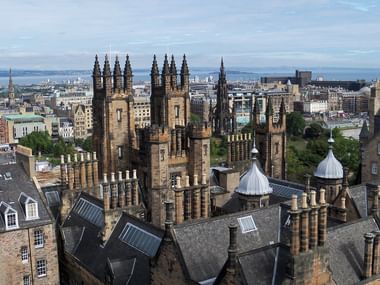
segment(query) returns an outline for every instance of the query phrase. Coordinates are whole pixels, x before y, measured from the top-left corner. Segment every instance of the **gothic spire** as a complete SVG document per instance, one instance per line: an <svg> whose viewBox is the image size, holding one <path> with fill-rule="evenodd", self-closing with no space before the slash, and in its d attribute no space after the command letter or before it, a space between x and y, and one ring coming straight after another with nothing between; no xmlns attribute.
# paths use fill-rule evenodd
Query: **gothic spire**
<svg viewBox="0 0 380 285"><path fill-rule="evenodd" d="M120 76L121 74L121 69L118 57L116 54L114 69L114 76L117 77L115 76Z"/></svg>
<svg viewBox="0 0 380 285"><path fill-rule="evenodd" d="M132 76L132 70L129 58L129 57L128 53L126 56L126 60L125 64L124 73L125 76Z"/></svg>
<svg viewBox="0 0 380 285"><path fill-rule="evenodd" d="M220 75L218 76L225 78L226 76L224 67L223 56L221 59L220 71Z"/></svg>
<svg viewBox="0 0 380 285"><path fill-rule="evenodd" d="M104 76L111 76L111 72L110 63L109 64L107 53L105 56L105 60L104 64L103 73Z"/></svg>
<svg viewBox="0 0 380 285"><path fill-rule="evenodd" d="M99 63L98 59L98 55L95 56L95 61L93 70L93 74L94 78L96 76L100 76L101 74L100 66Z"/></svg>
<svg viewBox="0 0 380 285"><path fill-rule="evenodd" d="M171 60L170 69L170 73L173 75L177 75L177 71L175 62L174 55L172 55Z"/></svg>
<svg viewBox="0 0 380 285"><path fill-rule="evenodd" d="M168 61L167 54L165 54L164 64L163 65L162 73L163 77L165 75L169 75L170 73Z"/></svg>
<svg viewBox="0 0 380 285"><path fill-rule="evenodd" d="M156 75L160 74L159 73L158 64L157 65L156 55L154 55L153 58L153 60L151 72L151 76Z"/></svg>
<svg viewBox="0 0 380 285"><path fill-rule="evenodd" d="M181 69L181 75L188 75L189 73L188 65L187 64L186 56L184 53L183 58Z"/></svg>
<svg viewBox="0 0 380 285"><path fill-rule="evenodd" d="M129 58L129 57L128 53L126 56L126 60L124 70L124 89L128 94L132 94L133 87L132 78L133 77L132 70Z"/></svg>
<svg viewBox="0 0 380 285"><path fill-rule="evenodd" d="M122 78L121 69L118 57L117 55L115 59L114 72L114 88L120 91L122 88Z"/></svg>

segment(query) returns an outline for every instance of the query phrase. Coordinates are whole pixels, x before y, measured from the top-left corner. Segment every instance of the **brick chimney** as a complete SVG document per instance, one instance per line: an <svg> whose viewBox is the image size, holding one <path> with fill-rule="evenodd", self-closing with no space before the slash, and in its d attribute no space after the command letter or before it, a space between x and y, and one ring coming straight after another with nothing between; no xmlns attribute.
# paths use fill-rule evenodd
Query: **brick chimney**
<svg viewBox="0 0 380 285"><path fill-rule="evenodd" d="M74 188L74 170L71 161L71 157L69 153L67 156L67 166L68 182L68 186L70 190L73 190Z"/></svg>
<svg viewBox="0 0 380 285"><path fill-rule="evenodd" d="M316 202L316 193L313 189L310 193L310 198L311 196L310 203L311 210L310 217L310 241L309 245L310 249L315 249L318 245L318 219L319 207Z"/></svg>
<svg viewBox="0 0 380 285"><path fill-rule="evenodd" d="M92 172L93 174L92 166L91 155L88 151L87 155L86 168L86 172L87 184L88 192L90 193L92 192L93 182L93 177Z"/></svg>
<svg viewBox="0 0 380 285"><path fill-rule="evenodd" d="M318 245L320 246L324 246L327 238L327 210L328 204L326 203L325 196L325 189L320 189L320 198L319 202L320 206L318 221L319 219L318 226Z"/></svg>
<svg viewBox="0 0 380 285"><path fill-rule="evenodd" d="M165 204L165 214L166 218L165 223L165 230L164 241L166 242L170 242L172 241L172 237L171 232L173 225L173 202L171 201L166 201Z"/></svg>
<svg viewBox="0 0 380 285"><path fill-rule="evenodd" d="M195 174L193 177L193 188L194 186L193 195L193 218L195 219L199 219L201 215L201 197L200 193L201 189L199 185L198 184L198 175Z"/></svg>
<svg viewBox="0 0 380 285"><path fill-rule="evenodd" d="M98 167L98 162L96 154L96 152L93 152L92 166L93 174L93 181L95 192L95 196L98 197L99 193L98 187L99 187Z"/></svg>
<svg viewBox="0 0 380 285"><path fill-rule="evenodd" d="M236 224L232 224L230 225L229 226L229 246L228 250L227 269L227 273L234 274L236 273L237 261L237 226Z"/></svg>
<svg viewBox="0 0 380 285"><path fill-rule="evenodd" d="M74 171L74 189L79 190L81 188L80 179L80 166L79 166L77 153L75 153L74 156L74 161L73 165Z"/></svg>
<svg viewBox="0 0 380 285"><path fill-rule="evenodd" d="M373 254L374 234L370 233L366 233L364 236L365 240L364 260L363 278L366 279L372 276L373 260Z"/></svg>
<svg viewBox="0 0 380 285"><path fill-rule="evenodd" d="M67 179L66 166L64 159L64 155L61 155L60 171L61 187L62 185L65 189L65 187L67 183Z"/></svg>
<svg viewBox="0 0 380 285"><path fill-rule="evenodd" d="M290 250L292 256L296 256L299 254L300 250L300 238L299 240L300 232L300 212L302 212L298 210L298 206L297 197L296 195L292 195L291 206L291 210L289 211L291 218L291 246Z"/></svg>
<svg viewBox="0 0 380 285"><path fill-rule="evenodd" d="M120 208L124 208L126 204L125 193L125 183L122 177L122 173L120 170L118 173L118 203Z"/></svg>
<svg viewBox="0 0 380 285"><path fill-rule="evenodd" d="M180 224L182 223L184 218L183 199L183 190L181 186L181 177L177 176L176 178L175 193L175 220L176 224Z"/></svg>
<svg viewBox="0 0 380 285"><path fill-rule="evenodd" d="M201 187L201 216L202 218L206 218L209 217L209 199L210 201L209 189L206 178L206 174L204 173L202 174Z"/></svg>
<svg viewBox="0 0 380 285"><path fill-rule="evenodd" d="M132 204L132 186L130 178L129 170L126 171L125 186L125 190L126 202L126 206L131 206Z"/></svg>
<svg viewBox="0 0 380 285"><path fill-rule="evenodd" d="M87 186L86 171L84 157L84 153L81 153L80 156L80 174L81 186L82 190L88 191L87 190Z"/></svg>
<svg viewBox="0 0 380 285"><path fill-rule="evenodd" d="M308 194L304 193L302 195L301 214L301 252L307 251L309 248L309 215L310 209L308 206L307 199L307 195Z"/></svg>
<svg viewBox="0 0 380 285"><path fill-rule="evenodd" d="M375 235L374 242L373 255L373 259L372 274L375 275L379 274L380 272L380 231L378 230L376 231L374 231L373 234Z"/></svg>

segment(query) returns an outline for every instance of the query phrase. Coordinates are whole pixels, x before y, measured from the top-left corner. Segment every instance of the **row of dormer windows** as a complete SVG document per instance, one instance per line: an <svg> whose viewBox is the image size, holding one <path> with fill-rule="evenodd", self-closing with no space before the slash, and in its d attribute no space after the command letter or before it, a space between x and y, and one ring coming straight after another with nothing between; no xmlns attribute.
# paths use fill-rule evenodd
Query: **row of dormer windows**
<svg viewBox="0 0 380 285"><path fill-rule="evenodd" d="M22 209L24 213L26 221L34 220L39 218L38 209L38 202L29 196L22 192L18 200ZM16 229L19 227L18 218L18 212L10 205L3 201L0 204L0 209L1 215L5 223L6 230Z"/></svg>

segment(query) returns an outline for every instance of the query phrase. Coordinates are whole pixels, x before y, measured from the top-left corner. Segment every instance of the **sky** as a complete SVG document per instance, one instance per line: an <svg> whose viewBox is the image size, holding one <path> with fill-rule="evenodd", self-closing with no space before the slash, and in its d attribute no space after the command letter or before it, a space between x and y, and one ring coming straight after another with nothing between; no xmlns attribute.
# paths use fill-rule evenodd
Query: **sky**
<svg viewBox="0 0 380 285"><path fill-rule="evenodd" d="M380 0L234 0L105 0L1 0L0 19L0 69L12 68L20 69L92 69L95 53L103 58L105 53L111 53L112 59L117 54L122 57L129 53L133 68L150 68L153 54L157 54L160 65L165 53L174 54L178 65L183 54L187 54L189 66L204 67L218 66L222 55L226 66L251 68L288 66L301 67L347 67L380 68Z"/></svg>

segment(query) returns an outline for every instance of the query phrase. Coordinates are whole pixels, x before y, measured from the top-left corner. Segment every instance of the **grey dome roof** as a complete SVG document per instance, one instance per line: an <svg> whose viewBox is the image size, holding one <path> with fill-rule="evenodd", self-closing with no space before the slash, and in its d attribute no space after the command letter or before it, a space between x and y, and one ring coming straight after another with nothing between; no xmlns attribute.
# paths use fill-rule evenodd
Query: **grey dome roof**
<svg viewBox="0 0 380 285"><path fill-rule="evenodd" d="M335 157L333 153L332 146L334 142L334 141L331 134L330 137L328 141L329 145L329 150L327 155L325 159L320 162L314 174L314 176L321 178L328 179L342 179L343 177L343 169L342 165Z"/></svg>
<svg viewBox="0 0 380 285"><path fill-rule="evenodd" d="M235 191L240 194L245 195L263 195L268 194L273 192L273 189L270 187L268 179L261 171L257 164L256 157L258 151L255 146L252 150L252 165L248 172L244 175L240 182L239 187Z"/></svg>
<svg viewBox="0 0 380 285"><path fill-rule="evenodd" d="M371 90L368 86L366 86L362 87L359 91L361 93L370 94Z"/></svg>

